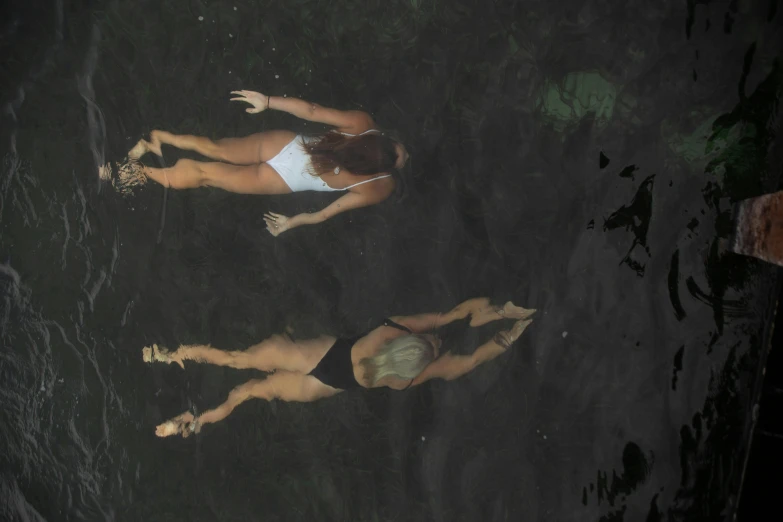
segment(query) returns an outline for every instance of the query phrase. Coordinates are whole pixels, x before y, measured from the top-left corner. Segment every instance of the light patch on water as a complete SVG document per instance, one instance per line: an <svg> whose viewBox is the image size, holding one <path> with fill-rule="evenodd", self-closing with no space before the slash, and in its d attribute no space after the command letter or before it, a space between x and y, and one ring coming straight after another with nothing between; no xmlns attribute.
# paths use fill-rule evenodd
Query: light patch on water
<svg viewBox="0 0 783 522"><path fill-rule="evenodd" d="M98 61L98 45L100 41L100 31L97 25L93 25L91 37L91 44L85 58L83 72L77 78L78 90L85 102L87 111L88 130L87 141L91 150L97 175L99 169L106 163L105 158L106 127L103 113L96 101L96 97L93 85L93 78Z"/></svg>

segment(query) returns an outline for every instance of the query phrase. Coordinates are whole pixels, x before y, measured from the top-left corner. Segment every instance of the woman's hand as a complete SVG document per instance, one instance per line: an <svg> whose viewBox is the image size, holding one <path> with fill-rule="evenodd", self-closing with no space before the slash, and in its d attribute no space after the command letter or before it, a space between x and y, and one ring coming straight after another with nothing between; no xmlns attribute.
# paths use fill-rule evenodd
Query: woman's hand
<svg viewBox="0 0 783 522"><path fill-rule="evenodd" d="M271 212L264 213L264 219L266 223L268 231L275 237L289 229L290 218L283 215Z"/></svg>
<svg viewBox="0 0 783 522"><path fill-rule="evenodd" d="M240 101L248 103L254 107L248 109L247 107L246 112L253 114L261 112L269 108L269 96L257 92L244 90L234 91L230 93L239 96L235 98L231 98L231 101Z"/></svg>
<svg viewBox="0 0 783 522"><path fill-rule="evenodd" d="M498 332L493 338L494 342L505 350L509 349L514 342L520 337L527 327L532 323L533 319L521 319L516 321L510 330Z"/></svg>
<svg viewBox="0 0 783 522"><path fill-rule="evenodd" d="M537 309L526 309L516 305L509 300L504 306L497 311L498 314L507 319L526 319L536 313Z"/></svg>

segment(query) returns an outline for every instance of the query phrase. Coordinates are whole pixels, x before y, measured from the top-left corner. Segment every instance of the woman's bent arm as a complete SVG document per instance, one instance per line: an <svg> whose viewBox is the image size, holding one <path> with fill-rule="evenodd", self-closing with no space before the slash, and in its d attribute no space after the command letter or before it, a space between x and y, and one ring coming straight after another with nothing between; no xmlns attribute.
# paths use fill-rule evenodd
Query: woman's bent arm
<svg viewBox="0 0 783 522"><path fill-rule="evenodd" d="M525 319L533 315L537 309L527 309L520 307L509 301L503 305L491 305L489 299L485 298L477 298L466 301L455 308L455 311L460 318L464 318L470 315L470 327L477 327L501 319Z"/></svg>
<svg viewBox="0 0 783 522"><path fill-rule="evenodd" d="M299 118L315 122L323 123L337 127L340 131L351 134L358 134L376 127L375 123L368 113L361 111L343 111L322 106L296 98L270 96L254 91L241 90L232 92L235 97L230 100L251 104L252 108L247 108L246 112L256 114L271 109L287 112Z"/></svg>
<svg viewBox="0 0 783 522"><path fill-rule="evenodd" d="M518 320L510 330L502 331L495 335L492 340L486 342L476 349L472 355L466 356L447 353L437 359L430 364L413 380L412 385L417 385L432 379L438 378L446 380L453 380L468 373L480 365L492 360L507 350L522 334L526 328L532 321L531 319Z"/></svg>
<svg viewBox="0 0 783 522"><path fill-rule="evenodd" d="M271 96L269 100L269 108L286 112L304 120L328 124L336 127L341 131L353 134L357 134L376 127L374 122L367 112L353 110L347 111L324 107L318 104L296 98Z"/></svg>
<svg viewBox="0 0 783 522"><path fill-rule="evenodd" d="M285 231L304 225L311 225L321 223L331 218L340 213L350 210L376 204L386 199L388 195L381 192L372 192L362 193L348 192L320 211L312 213L305 213L299 214L290 218L286 218L277 214L268 213L265 219L269 232L276 236Z"/></svg>
<svg viewBox="0 0 783 522"><path fill-rule="evenodd" d="M477 327L496 320L505 319L519 319L528 317L535 313L535 309L524 309L509 302L502 306L491 305L489 298L481 297L467 300L454 307L449 313L427 313L408 316L396 316L391 319L406 326L416 333L421 333L430 331L458 320L463 320L470 316L470 327Z"/></svg>
<svg viewBox="0 0 783 522"><path fill-rule="evenodd" d="M446 380L453 380L470 372L478 366L495 358L506 350L493 339L483 344L471 355L455 355L447 353L437 359L425 368L423 372L416 377L412 383L412 387L432 379L438 378Z"/></svg>
<svg viewBox="0 0 783 522"><path fill-rule="evenodd" d="M406 316L395 316L391 317L392 320L407 327L415 333L421 333L428 332L446 325L458 320L464 319L481 306L489 306L489 298L475 298L466 301L458 305L450 311L446 313L425 313Z"/></svg>

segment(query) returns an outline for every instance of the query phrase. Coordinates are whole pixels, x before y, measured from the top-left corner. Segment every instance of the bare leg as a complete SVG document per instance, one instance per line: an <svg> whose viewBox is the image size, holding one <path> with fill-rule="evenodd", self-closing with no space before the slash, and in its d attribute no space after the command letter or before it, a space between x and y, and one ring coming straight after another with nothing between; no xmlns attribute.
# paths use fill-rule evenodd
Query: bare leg
<svg viewBox="0 0 783 522"><path fill-rule="evenodd" d="M274 169L265 164L245 166L240 166L216 162L200 162L188 159L181 159L171 168L156 168L141 166L143 173L148 178L164 186L176 189L185 189L201 187L214 187L240 194L286 194L292 192L288 186Z"/></svg>
<svg viewBox="0 0 783 522"><path fill-rule="evenodd" d="M150 134L150 141L140 140L129 153L129 157L137 159L147 152L152 152L160 156L162 143L182 149L194 151L211 159L238 165L250 165L265 162L273 157L295 138L296 134L289 131L279 130L263 132L240 138L227 138L216 140L204 137L191 135L177 135L161 130L153 130Z"/></svg>
<svg viewBox="0 0 783 522"><path fill-rule="evenodd" d="M334 338L325 336L314 339L295 342L281 335L275 335L260 343L252 346L245 351L227 351L216 349L207 345L183 345L170 354L156 345L142 349L144 362L154 361L179 364L183 369L185 360L240 369L256 369L267 372L282 370L307 374L315 367L334 342Z"/></svg>
<svg viewBox="0 0 783 522"><path fill-rule="evenodd" d="M337 394L340 391L323 384L314 377L292 372L281 372L262 380L252 380L233 389L224 403L213 409L205 412L195 419L187 412L158 426L155 433L160 437L165 437L176 434L189 435L191 425L192 430L198 432L204 424L216 423L224 419L238 406L249 399L258 398L269 400L277 399L293 402L310 402Z"/></svg>
<svg viewBox="0 0 783 522"><path fill-rule="evenodd" d="M152 346L142 348L142 358L145 363L159 362L163 362L167 364L174 362L178 363L184 370L184 365L181 360L176 360L172 358L170 353L165 348L159 348L157 344L153 344Z"/></svg>
<svg viewBox="0 0 783 522"><path fill-rule="evenodd" d="M156 427L156 435L159 437L166 437L177 434L181 434L185 438L189 435L191 426L194 424L195 418L190 412L186 412L161 424Z"/></svg>

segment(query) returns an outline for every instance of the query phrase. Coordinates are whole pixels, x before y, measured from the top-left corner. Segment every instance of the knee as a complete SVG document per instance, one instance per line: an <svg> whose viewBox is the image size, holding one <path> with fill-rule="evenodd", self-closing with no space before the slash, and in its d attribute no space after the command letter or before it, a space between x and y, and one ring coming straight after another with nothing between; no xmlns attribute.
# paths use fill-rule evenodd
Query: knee
<svg viewBox="0 0 783 522"><path fill-rule="evenodd" d="M251 398L256 398L268 400L272 400L274 397L270 388L264 385L263 381L260 383L245 383L234 388L229 394L229 402L233 405L237 405Z"/></svg>
<svg viewBox="0 0 783 522"><path fill-rule="evenodd" d="M180 171L184 171L195 177L201 186L207 183L207 174L201 162L185 158L183 158L178 160L174 167L176 169Z"/></svg>
<svg viewBox="0 0 783 522"><path fill-rule="evenodd" d="M227 402L230 404L231 408L235 407L243 402L247 400L251 397L247 385L240 385L231 390L231 392L229 393Z"/></svg>
<svg viewBox="0 0 783 522"><path fill-rule="evenodd" d="M230 159L229 159L224 146L222 140L214 141L208 138L204 138L205 140L205 146L210 152L209 156L216 159L220 161L231 163Z"/></svg>

